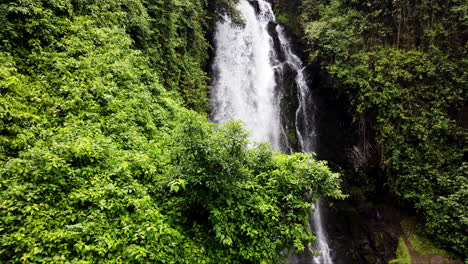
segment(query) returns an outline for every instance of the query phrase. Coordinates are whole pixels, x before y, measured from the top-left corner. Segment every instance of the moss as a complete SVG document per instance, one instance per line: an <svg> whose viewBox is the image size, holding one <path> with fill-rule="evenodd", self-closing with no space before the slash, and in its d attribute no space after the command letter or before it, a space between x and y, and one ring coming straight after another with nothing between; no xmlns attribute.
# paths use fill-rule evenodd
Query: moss
<svg viewBox="0 0 468 264"><path fill-rule="evenodd" d="M278 22L289 26L290 24L291 26L291 20L285 15L281 14L277 14L277 16L276 17Z"/></svg>
<svg viewBox="0 0 468 264"><path fill-rule="evenodd" d="M431 254L444 256L450 258L455 256L446 251L437 247L430 239L423 235L420 227L410 219L404 219L400 223L405 236L411 245L414 250L418 253L422 255L431 255Z"/></svg>
<svg viewBox="0 0 468 264"><path fill-rule="evenodd" d="M296 131L293 131L291 130L287 132L286 135L290 144L294 146L298 146L298 141Z"/></svg>
<svg viewBox="0 0 468 264"><path fill-rule="evenodd" d="M412 264L411 257L409 251L409 249L406 244L403 238L400 237L398 243L398 245L396 253L396 259L390 261L389 264Z"/></svg>
<svg viewBox="0 0 468 264"><path fill-rule="evenodd" d="M291 29L296 36L302 36L302 28L296 9L296 4L295 6L293 2L289 3L289 2L286 4L279 4L275 6L275 11L277 22L286 26Z"/></svg>

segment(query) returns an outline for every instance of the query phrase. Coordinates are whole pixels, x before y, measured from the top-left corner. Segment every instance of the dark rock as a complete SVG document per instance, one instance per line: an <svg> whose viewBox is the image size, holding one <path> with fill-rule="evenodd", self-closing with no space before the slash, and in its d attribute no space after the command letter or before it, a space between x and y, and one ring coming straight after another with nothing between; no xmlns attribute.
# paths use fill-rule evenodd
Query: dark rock
<svg viewBox="0 0 468 264"><path fill-rule="evenodd" d="M248 0L249 4L252 5L257 15L258 13L259 15L260 9L258 1L254 0Z"/></svg>
<svg viewBox="0 0 468 264"><path fill-rule="evenodd" d="M275 79L276 83L275 98L278 98L278 102L280 111L281 124L284 132L284 137L280 145L284 146L283 151L287 153L294 152L299 150L296 129L296 111L299 106L298 95L298 88L295 80L298 74L298 72L291 67L286 61L286 56L283 52L276 28L277 24L272 22L270 22L267 29L269 34L272 38L273 42L273 48L274 52L273 57L276 61L272 61L276 65L275 70Z"/></svg>
<svg viewBox="0 0 468 264"><path fill-rule="evenodd" d="M296 131L296 126L295 122L296 116L295 112L299 105L297 91L298 88L295 79L297 75L296 71L290 67L288 63L283 63L281 68L279 66L275 73L277 82L277 90L281 112L281 120L282 126L286 135L286 139L289 143L291 149L287 152L293 152L299 149L297 136Z"/></svg>
<svg viewBox="0 0 468 264"><path fill-rule="evenodd" d="M276 29L277 24L273 22L270 22L267 27L268 32L271 37L272 37L273 43L273 47L275 54L274 58L275 57L277 58L278 62L284 62L286 61L286 57L282 49L281 50L281 45Z"/></svg>

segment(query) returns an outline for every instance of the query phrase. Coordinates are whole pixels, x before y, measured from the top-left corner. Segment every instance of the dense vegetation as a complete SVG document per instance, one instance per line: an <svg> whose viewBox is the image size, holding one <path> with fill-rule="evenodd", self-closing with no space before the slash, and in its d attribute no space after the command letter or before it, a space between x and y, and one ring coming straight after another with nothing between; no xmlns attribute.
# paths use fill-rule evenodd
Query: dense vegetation
<svg viewBox="0 0 468 264"><path fill-rule="evenodd" d="M204 0L182 1L133 1L129 0L117 1L91 1L51 0L49 1L10 1L2 4L0 21L3 25L0 31L2 42L3 51L8 51L15 57L24 58L38 49L46 48L57 50L64 49L58 45L64 36L70 34L71 30L77 19L85 20L97 27L117 27L123 30L131 39L132 48L140 50L148 61L151 68L161 77L159 81L167 90L179 92L184 100L186 106L199 112L206 112L208 107L207 86L207 77L203 69L208 58L208 42L204 36L208 22L205 8L206 4ZM22 65L26 70L35 64L30 61L29 65Z"/></svg>
<svg viewBox="0 0 468 264"><path fill-rule="evenodd" d="M204 0L125 0L121 1L53 0L17 0L0 4L0 151L0 263L274 263L283 256L284 249L302 251L305 243L314 239L308 227L308 211L312 203L321 196L341 197L338 175L331 173L323 163L315 162L306 154L285 155L275 152L267 145L251 146L240 124L234 123L219 126L209 123L205 117L183 107L188 106L199 111L206 110L206 76L203 72L207 45L205 37L207 10Z"/></svg>
<svg viewBox="0 0 468 264"><path fill-rule="evenodd" d="M379 0L358 1L354 0L302 0L301 17L304 28L304 36L309 48L311 60L319 62L333 79L335 87L348 96L357 113L356 122L360 122L365 131L370 123L371 131L364 132L364 150L373 151L380 161L378 165L383 169L387 178L384 183L402 204L407 204L417 209L425 218L426 231L445 246L468 258L468 195L467 132L466 121L461 118L466 113L468 65L467 46L468 7L466 1L460 0L441 1Z"/></svg>

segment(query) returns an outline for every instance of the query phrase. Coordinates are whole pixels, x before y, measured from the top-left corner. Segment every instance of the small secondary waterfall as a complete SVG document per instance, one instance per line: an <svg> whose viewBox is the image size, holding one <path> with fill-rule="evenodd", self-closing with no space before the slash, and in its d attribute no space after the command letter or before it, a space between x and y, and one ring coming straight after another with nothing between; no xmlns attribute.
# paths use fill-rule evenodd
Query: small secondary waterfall
<svg viewBox="0 0 468 264"><path fill-rule="evenodd" d="M296 130L300 148L302 152L311 154L314 151L316 143L316 133L314 124L313 115L309 115L314 109L312 99L309 88L304 75L304 67L300 58L293 53L290 44L285 35L283 27L277 24L276 28L283 52L287 60L283 63L287 63L298 73L295 80L299 91L298 96L299 102L299 106L296 112ZM314 205L314 212L311 213L312 223L314 232L317 239L317 243L315 246L309 245L311 250L315 249L321 253L319 256L313 256L313 263L320 264L328 264L333 263L330 253L330 249L328 245L327 238L323 228L321 209L320 201Z"/></svg>
<svg viewBox="0 0 468 264"><path fill-rule="evenodd" d="M242 120L251 134L251 140L258 142L269 141L277 150L284 151L293 150L288 141L282 120L280 105L281 97L281 80L287 72L286 67L296 75L294 81L297 88L298 105L295 115L295 130L298 141L298 146L302 152L312 153L315 147L315 133L313 115L307 114L314 110L309 88L304 75L304 66L300 58L294 54L282 26L275 23L275 17L270 4L263 0L256 0L256 8L250 4L248 0L239 0L237 7L245 22L243 26L233 25L229 17L225 18L226 22L217 22L215 37L215 56L213 64L213 87L211 96L212 112L212 121L221 123L233 120ZM310 257L304 260L297 258L290 259L292 263L302 263L331 264L330 250L328 246L323 228L319 202L310 217L317 240L316 245L310 245L310 249L319 251L322 255ZM276 42L271 34L272 30L277 37Z"/></svg>
<svg viewBox="0 0 468 264"><path fill-rule="evenodd" d="M333 263L330 253L331 253L330 249L328 245L326 234L323 229L322 217L320 201L314 205L316 211L312 213L312 220L317 239L317 243L316 248L321 254L320 256L314 256L313 259L316 264L322 263L324 264Z"/></svg>

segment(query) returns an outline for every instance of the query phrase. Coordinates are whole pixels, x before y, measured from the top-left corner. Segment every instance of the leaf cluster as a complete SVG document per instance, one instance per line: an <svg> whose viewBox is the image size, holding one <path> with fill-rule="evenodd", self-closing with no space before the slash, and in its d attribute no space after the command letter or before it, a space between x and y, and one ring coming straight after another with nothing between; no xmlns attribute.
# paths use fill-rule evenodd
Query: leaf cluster
<svg viewBox="0 0 468 264"><path fill-rule="evenodd" d="M85 18L92 22L94 27L117 27L125 30L126 34L130 36L132 48L142 51L150 63L150 68L162 77L160 81L169 91L177 91L184 101L184 105L200 113L206 113L208 109L208 78L204 70L208 60L208 41L205 37L208 26L207 22L209 14L205 0L192 0L188 1L172 0L167 1L151 0L98 1L78 0L57 0L23 1L16 0L0 4L0 22L4 25L0 30L1 46L15 57L21 58L24 65L18 65L20 71L26 68L35 67L34 63L24 59L34 49L43 49L51 46L55 49L63 48L56 46L64 36L70 34L70 25L76 23L76 19Z"/></svg>

